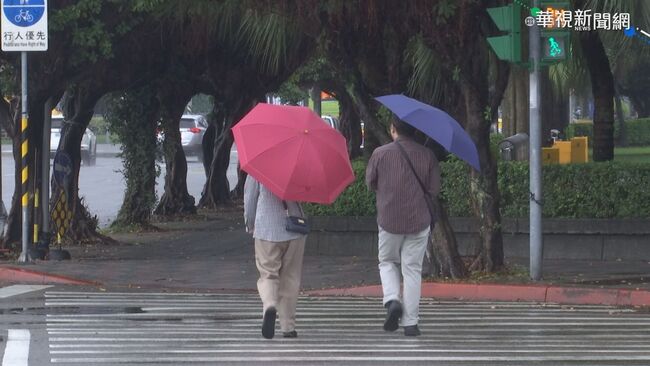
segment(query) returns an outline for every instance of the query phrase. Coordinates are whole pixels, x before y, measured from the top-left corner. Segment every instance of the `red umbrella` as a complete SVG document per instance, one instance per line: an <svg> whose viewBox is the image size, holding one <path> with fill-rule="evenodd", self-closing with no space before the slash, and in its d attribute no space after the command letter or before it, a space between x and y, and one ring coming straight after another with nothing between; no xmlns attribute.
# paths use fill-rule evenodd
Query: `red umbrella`
<svg viewBox="0 0 650 366"><path fill-rule="evenodd" d="M347 151L345 138L308 108L294 106L274 105L259 103L232 129L237 147L241 168L282 199L287 200L331 204L345 188L354 180L354 176Z"/></svg>

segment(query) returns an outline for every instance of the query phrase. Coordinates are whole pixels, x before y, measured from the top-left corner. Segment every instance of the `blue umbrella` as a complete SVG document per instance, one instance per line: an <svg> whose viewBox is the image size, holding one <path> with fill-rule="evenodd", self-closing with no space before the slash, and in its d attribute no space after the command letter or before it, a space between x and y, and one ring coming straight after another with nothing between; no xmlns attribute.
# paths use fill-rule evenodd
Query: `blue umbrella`
<svg viewBox="0 0 650 366"><path fill-rule="evenodd" d="M390 110L401 120L411 125L430 137L451 152L468 163L477 170L480 170L477 148L471 138L456 120L444 111L401 94L394 94L374 98Z"/></svg>

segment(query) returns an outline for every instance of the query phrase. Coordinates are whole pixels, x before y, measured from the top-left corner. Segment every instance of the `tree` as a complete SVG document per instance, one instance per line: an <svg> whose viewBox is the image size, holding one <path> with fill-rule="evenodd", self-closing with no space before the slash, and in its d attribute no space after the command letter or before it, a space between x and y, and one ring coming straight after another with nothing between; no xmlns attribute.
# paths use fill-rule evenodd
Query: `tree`
<svg viewBox="0 0 650 366"><path fill-rule="evenodd" d="M508 81L509 69L508 65L498 61L489 53L485 38L491 30L491 22L486 12L486 7L491 5L467 0L455 2L447 1L438 1L434 6L418 6L414 4L409 11L411 17L407 23L415 28L413 32L421 34L423 40L437 55L442 69L453 76L461 92L464 108L465 128L476 143L479 155L481 172L470 170L471 195L474 211L481 221L480 234L482 244L470 269L489 272L499 269L504 263L503 247L499 206L499 194L497 184L497 168L495 159L490 150L489 137L491 124L496 121L498 108ZM494 87L489 87L489 75L491 75Z"/></svg>
<svg viewBox="0 0 650 366"><path fill-rule="evenodd" d="M120 137L122 151L121 155L124 166L123 172L126 182L126 188L123 203L112 226L123 226L134 225L147 226L156 202L155 181L159 173L156 166L156 137L155 133L159 114L159 106L155 89L151 86L145 86L122 93L116 93L108 102L105 118L110 124L111 132Z"/></svg>

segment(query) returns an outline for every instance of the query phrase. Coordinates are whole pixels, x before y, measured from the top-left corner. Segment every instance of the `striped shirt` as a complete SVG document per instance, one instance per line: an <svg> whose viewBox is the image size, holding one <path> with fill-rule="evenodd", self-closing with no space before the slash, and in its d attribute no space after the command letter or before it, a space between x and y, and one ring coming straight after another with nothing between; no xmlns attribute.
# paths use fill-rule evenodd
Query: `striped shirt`
<svg viewBox="0 0 650 366"><path fill-rule="evenodd" d="M430 226L431 218L422 189L408 163L396 143L392 142L376 149L371 156L366 171L366 183L370 189L376 192L377 216L377 224L387 232L395 234L410 234L420 232ZM399 141L409 157L419 177L434 199L440 191L440 169L437 159L431 150L416 142L403 137L398 137L397 141Z"/></svg>
<svg viewBox="0 0 650 366"><path fill-rule="evenodd" d="M287 215L281 199L279 198L250 175L248 175L244 188L244 212L245 224L248 232L252 232L254 238L272 242L281 242L288 241L299 238L302 234L286 231L286 219ZM302 216L302 211L298 202L286 201L290 216Z"/></svg>

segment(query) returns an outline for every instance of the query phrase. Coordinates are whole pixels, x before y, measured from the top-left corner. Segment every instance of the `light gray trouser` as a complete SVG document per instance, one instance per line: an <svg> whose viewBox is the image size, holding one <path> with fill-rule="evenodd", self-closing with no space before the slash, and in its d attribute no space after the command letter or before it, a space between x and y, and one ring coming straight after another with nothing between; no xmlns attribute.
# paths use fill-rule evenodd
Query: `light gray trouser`
<svg viewBox="0 0 650 366"><path fill-rule="evenodd" d="M259 294L263 304L263 311L272 306L278 310L282 332L294 331L295 327L296 307L300 288L302 268L306 236L300 238L283 242L273 242L255 239L255 256L257 268L260 274L257 284Z"/></svg>
<svg viewBox="0 0 650 366"><path fill-rule="evenodd" d="M403 301L403 315L401 319L402 326L418 325L419 304L421 293L421 278L422 264L430 231L430 227L416 234L392 234L379 227L379 241L378 254L380 275L383 289L383 304L393 300L400 300L400 285L401 281L399 268L401 264L401 274L404 278Z"/></svg>

